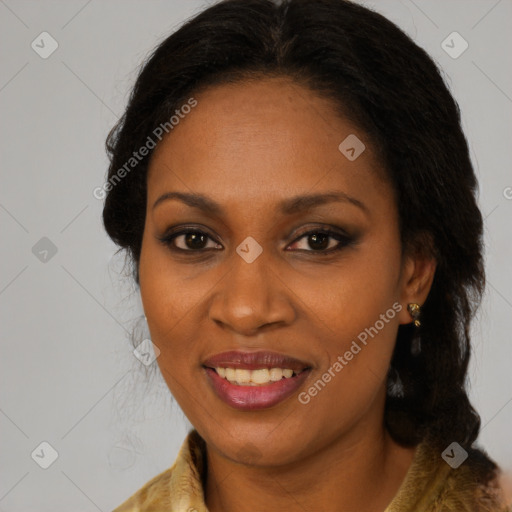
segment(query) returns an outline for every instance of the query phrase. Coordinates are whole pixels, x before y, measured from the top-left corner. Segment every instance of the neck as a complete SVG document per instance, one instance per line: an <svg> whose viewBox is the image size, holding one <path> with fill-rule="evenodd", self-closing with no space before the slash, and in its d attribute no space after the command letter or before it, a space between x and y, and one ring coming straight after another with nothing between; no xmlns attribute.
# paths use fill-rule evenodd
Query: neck
<svg viewBox="0 0 512 512"><path fill-rule="evenodd" d="M383 427L374 430L372 434L359 427L350 433L339 437L321 450L307 457L284 466L249 466L236 463L209 449L208 456L206 491L206 501L209 512L246 512L257 510L286 510L290 512L303 512L307 510L321 510L325 512L339 512L357 510L372 512L382 512L390 502L400 486L414 457L414 448L404 448L395 443Z"/></svg>

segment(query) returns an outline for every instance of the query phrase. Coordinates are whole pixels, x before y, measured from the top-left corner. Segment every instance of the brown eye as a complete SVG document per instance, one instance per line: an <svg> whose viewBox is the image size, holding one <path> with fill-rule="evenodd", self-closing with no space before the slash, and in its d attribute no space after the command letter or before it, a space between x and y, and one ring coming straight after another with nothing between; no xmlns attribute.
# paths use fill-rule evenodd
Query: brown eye
<svg viewBox="0 0 512 512"><path fill-rule="evenodd" d="M205 247L207 241L208 235L202 234L192 232L184 235L183 234L185 246L189 249L193 250L202 249Z"/></svg>
<svg viewBox="0 0 512 512"><path fill-rule="evenodd" d="M329 238L331 238L329 235L321 233L317 234L313 234L307 236L309 237L307 238L309 246L315 250L324 250L328 248L329 244Z"/></svg>
<svg viewBox="0 0 512 512"><path fill-rule="evenodd" d="M183 230L179 232L169 234L159 238L162 243L173 250L187 252L199 252L206 249L218 248L218 244L208 235L204 232L197 230ZM208 240L213 241L213 246L207 247Z"/></svg>
<svg viewBox="0 0 512 512"><path fill-rule="evenodd" d="M315 252L327 254L340 249L348 245L352 242L352 239L346 235L329 230L317 230L313 231L310 231L300 236L292 245L297 245L300 241L304 239L304 244L306 247L301 248L297 247L294 247L295 250L310 252Z"/></svg>

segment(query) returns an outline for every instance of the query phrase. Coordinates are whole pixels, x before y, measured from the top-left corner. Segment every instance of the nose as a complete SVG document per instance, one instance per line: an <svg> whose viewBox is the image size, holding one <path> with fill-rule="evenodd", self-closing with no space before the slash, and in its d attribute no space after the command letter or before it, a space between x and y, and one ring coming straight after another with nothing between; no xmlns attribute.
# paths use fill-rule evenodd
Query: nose
<svg viewBox="0 0 512 512"><path fill-rule="evenodd" d="M210 307L210 319L222 327L230 329L239 334L251 336L271 327L291 325L296 315L291 298L292 293L271 265L264 250L261 255L251 263L247 262L237 254L233 254L233 262L230 270L221 281L218 286Z"/></svg>

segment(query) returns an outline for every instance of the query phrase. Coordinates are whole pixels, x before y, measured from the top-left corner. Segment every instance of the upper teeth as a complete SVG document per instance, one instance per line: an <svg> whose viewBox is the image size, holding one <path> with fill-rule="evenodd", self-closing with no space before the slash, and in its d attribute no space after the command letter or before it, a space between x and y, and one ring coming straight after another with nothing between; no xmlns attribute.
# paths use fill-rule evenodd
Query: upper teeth
<svg viewBox="0 0 512 512"><path fill-rule="evenodd" d="M216 367L216 371L220 377L225 378L230 382L240 385L253 385L264 384L281 380L283 377L288 378L292 377L295 372L291 369L284 369L278 368L250 370L246 369L232 368L226 368Z"/></svg>

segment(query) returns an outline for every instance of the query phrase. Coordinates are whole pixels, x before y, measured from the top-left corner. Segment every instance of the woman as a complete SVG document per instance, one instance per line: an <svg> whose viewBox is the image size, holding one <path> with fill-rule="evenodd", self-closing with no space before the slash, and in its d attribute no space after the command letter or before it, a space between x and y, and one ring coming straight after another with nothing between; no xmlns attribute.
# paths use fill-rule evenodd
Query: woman
<svg viewBox="0 0 512 512"><path fill-rule="evenodd" d="M432 60L391 22L364 7L344 0L226 0L207 8L160 44L141 71L122 120L110 134L107 145L111 158L103 217L108 235L131 256L152 340L160 352L157 362L167 385L195 429L186 438L174 466L151 480L114 511L238 512L272 510L303 511L483 511L506 510L498 484L498 467L475 445L481 421L468 400L465 382L470 351L469 326L485 284L482 253L482 218L475 200L476 183L457 107Z"/></svg>

